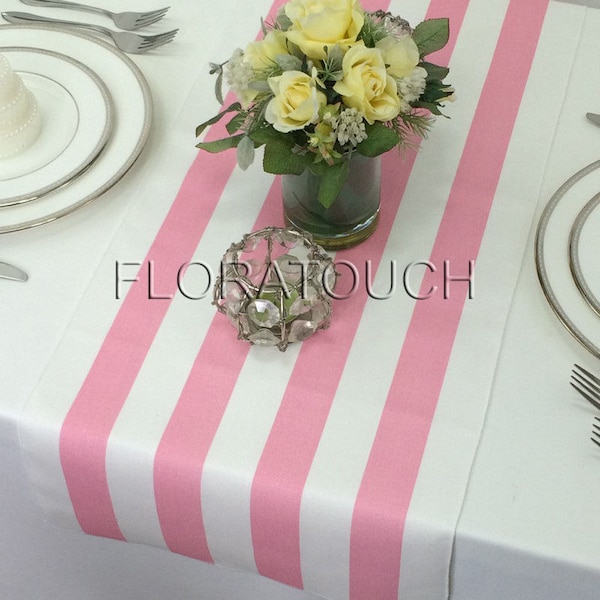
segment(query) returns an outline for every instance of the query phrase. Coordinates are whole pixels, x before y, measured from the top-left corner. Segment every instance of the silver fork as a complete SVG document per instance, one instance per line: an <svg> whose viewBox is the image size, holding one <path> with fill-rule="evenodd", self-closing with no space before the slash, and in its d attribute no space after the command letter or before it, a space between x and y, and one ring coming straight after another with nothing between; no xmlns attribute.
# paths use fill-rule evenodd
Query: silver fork
<svg viewBox="0 0 600 600"><path fill-rule="evenodd" d="M575 364L572 372L570 384L575 389L591 404L596 408L600 410L600 378L591 373L579 365Z"/></svg>
<svg viewBox="0 0 600 600"><path fill-rule="evenodd" d="M65 8L102 14L111 18L117 27L124 30L135 30L155 23L164 17L170 7L144 12L122 12L116 13L102 8L64 0L19 0L24 4L32 6Z"/></svg>
<svg viewBox="0 0 600 600"><path fill-rule="evenodd" d="M3 18L10 23L19 24L26 24L37 23L63 25L72 26L92 30L107 36L111 37L118 48L127 53L140 54L156 48L172 41L178 29L173 30L165 33L153 35L142 35L130 32L117 32L99 25L65 20L53 19L29 13L11 12L1 12Z"/></svg>
<svg viewBox="0 0 600 600"><path fill-rule="evenodd" d="M600 419L599 417L595 417L594 421L595 421L592 425L592 432L591 441L595 443L596 445L600 447Z"/></svg>

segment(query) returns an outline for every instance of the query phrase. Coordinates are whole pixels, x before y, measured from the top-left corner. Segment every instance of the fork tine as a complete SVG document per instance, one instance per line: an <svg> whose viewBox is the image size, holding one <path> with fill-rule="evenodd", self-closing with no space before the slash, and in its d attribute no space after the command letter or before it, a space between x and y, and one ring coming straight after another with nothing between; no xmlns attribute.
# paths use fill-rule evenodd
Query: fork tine
<svg viewBox="0 0 600 600"><path fill-rule="evenodd" d="M595 383L596 385L600 386L600 378L596 376L584 368L577 364L574 364L574 368L578 369L585 375Z"/></svg>
<svg viewBox="0 0 600 600"><path fill-rule="evenodd" d="M146 51L154 49L169 43L173 41L173 37L168 39L156 40L146 40L141 43L139 49L145 52Z"/></svg>
<svg viewBox="0 0 600 600"><path fill-rule="evenodd" d="M572 371L570 384L576 391L596 408L600 410L600 387L595 382L600 380L589 372L578 365L574 365L575 368ZM579 369L582 373L579 372L575 369Z"/></svg>
<svg viewBox="0 0 600 600"><path fill-rule="evenodd" d="M162 19L165 15L168 9L168 8L150 13L146 13L141 15L136 19L135 24L136 29L139 28L151 25Z"/></svg>
<svg viewBox="0 0 600 600"><path fill-rule="evenodd" d="M142 36L144 39L144 41L155 42L160 42L164 40L168 40L169 41L173 39L179 30L177 29L170 31L159 34L153 35Z"/></svg>
<svg viewBox="0 0 600 600"><path fill-rule="evenodd" d="M600 410L600 402L591 395L582 387L579 387L585 385L576 380L569 383L574 389L578 391L581 396L583 397L591 404L596 408Z"/></svg>
<svg viewBox="0 0 600 600"><path fill-rule="evenodd" d="M159 15L164 15L169 10L170 6L168 6L161 9L154 10L143 13L140 14L140 17L149 17Z"/></svg>
<svg viewBox="0 0 600 600"><path fill-rule="evenodd" d="M592 434L591 438L590 438L593 443L600 447L600 426L598 423L600 423L600 419L596 416L595 420L597 423L593 423L592 426Z"/></svg>
<svg viewBox="0 0 600 600"><path fill-rule="evenodd" d="M572 375L572 380L584 387L588 392L596 397L600 400L600 387L595 384L579 374L574 372Z"/></svg>
<svg viewBox="0 0 600 600"><path fill-rule="evenodd" d="M135 30L147 27L161 20L165 15L157 15L159 16L141 18L136 20L134 26Z"/></svg>

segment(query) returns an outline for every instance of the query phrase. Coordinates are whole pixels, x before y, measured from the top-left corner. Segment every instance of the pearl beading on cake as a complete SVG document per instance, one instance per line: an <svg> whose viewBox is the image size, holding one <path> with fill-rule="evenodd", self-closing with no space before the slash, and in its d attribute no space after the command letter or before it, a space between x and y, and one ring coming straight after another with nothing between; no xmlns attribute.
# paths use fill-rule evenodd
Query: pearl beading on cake
<svg viewBox="0 0 600 600"><path fill-rule="evenodd" d="M37 100L30 90L25 86L21 78L12 69L5 56L0 55L0 159L11 157L30 147L38 137L41 127L41 119Z"/></svg>

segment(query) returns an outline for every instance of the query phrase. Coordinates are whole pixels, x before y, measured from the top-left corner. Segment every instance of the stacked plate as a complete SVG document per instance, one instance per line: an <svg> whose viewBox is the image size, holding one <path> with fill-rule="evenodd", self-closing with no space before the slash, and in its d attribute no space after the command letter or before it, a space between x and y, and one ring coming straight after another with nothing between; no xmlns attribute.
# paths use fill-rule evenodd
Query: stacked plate
<svg viewBox="0 0 600 600"><path fill-rule="evenodd" d="M535 249L535 257L538 276L547 300L558 318L571 334L595 357L600 358L600 253L598 249L598 233L600 229L600 160L592 163L568 179L554 194L543 211L538 226Z"/></svg>
<svg viewBox="0 0 600 600"><path fill-rule="evenodd" d="M0 161L0 234L34 227L61 218L97 198L121 179L139 156L148 138L152 116L152 102L147 82L135 64L126 56L109 44L92 37L68 30L42 26L0 25L0 50L37 99L43 122L41 134L33 146L20 154Z"/></svg>

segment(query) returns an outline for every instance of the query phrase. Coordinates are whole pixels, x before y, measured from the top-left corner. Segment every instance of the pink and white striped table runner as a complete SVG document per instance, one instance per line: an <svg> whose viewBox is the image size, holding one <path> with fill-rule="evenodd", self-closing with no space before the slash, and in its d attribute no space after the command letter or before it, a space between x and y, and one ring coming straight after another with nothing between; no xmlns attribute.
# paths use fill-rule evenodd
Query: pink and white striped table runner
<svg viewBox="0 0 600 600"><path fill-rule="evenodd" d="M140 183L139 193L22 418L21 441L40 502L55 523L94 535L154 545L201 560L252 571L293 586L337 599L447 598L452 539L482 423L505 322L568 78L568 68L553 75L555 88L545 89L549 66L570 62L575 48L556 49L555 38L564 22L566 7L543 0L392 0L389 9L415 23L427 17L450 16L452 40L436 59L448 65L459 96L417 152L385 155L380 228L368 242L334 256L342 272L349 263L359 267L360 281L355 292L335 302L332 328L283 353L238 342L231 326L210 304L210 294L193 301L181 292L206 287L206 272L191 265L179 283L176 275L183 264L201 262L218 270L219 259L230 243L249 230L282 223L279 182L256 168L241 174L232 154L196 154L189 132L212 110L199 110L210 86L203 74L159 154L154 150L155 177ZM231 40L217 40L214 48L228 57ZM409 268L412 295L401 285L403 270ZM122 280L123 299L115 299L116 271ZM400 284L388 295L393 264ZM387 2L368 1L365 9L388 8ZM223 2L223 18L232 18L229 2ZM224 132L216 125L207 135L215 139ZM382 299L368 296L366 282ZM271 14L283 3L275 0Z"/></svg>

